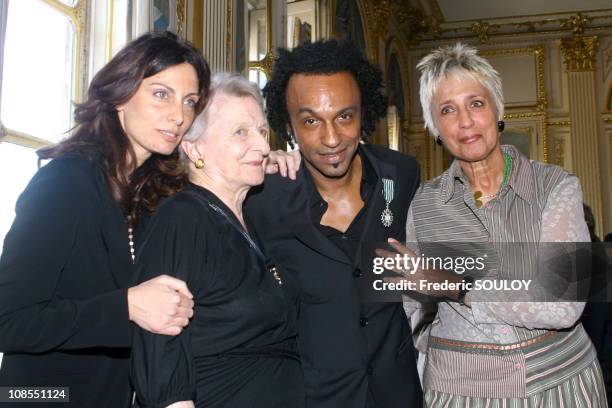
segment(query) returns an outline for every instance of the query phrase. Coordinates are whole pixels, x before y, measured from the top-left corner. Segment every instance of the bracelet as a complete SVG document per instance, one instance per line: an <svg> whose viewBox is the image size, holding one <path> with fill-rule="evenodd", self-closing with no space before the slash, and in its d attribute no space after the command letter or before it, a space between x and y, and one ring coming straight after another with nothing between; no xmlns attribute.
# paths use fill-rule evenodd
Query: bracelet
<svg viewBox="0 0 612 408"><path fill-rule="evenodd" d="M474 278L468 275L464 276L461 283L461 288L458 293L457 300L457 302L461 304L461 305L465 305L465 298L467 294L470 290L474 282Z"/></svg>

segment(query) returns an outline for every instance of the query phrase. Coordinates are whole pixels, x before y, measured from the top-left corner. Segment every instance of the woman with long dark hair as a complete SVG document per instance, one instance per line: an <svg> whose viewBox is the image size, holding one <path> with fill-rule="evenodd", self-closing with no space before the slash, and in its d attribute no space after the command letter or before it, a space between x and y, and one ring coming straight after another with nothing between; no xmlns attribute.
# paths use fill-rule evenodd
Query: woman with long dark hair
<svg viewBox="0 0 612 408"><path fill-rule="evenodd" d="M0 376L0 387L69 387L70 405L77 407L128 407L131 402L128 367L131 342L131 322L158 334L178 335L192 315L193 298L184 282L166 275L135 285L133 264L134 245L138 243L139 219L154 210L159 200L179 189L187 182L175 149L205 103L210 81L209 68L202 56L192 45L170 33L148 33L128 44L93 78L86 101L78 106L75 113L76 126L71 136L58 144L38 151L40 159L53 159L39 170L17 201L15 221L6 237L0 264L0 352L4 353Z"/></svg>

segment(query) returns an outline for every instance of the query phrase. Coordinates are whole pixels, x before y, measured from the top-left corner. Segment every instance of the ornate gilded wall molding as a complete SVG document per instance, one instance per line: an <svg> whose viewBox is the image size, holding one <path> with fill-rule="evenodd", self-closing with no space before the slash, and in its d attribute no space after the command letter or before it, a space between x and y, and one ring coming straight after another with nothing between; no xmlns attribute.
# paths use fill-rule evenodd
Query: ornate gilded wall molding
<svg viewBox="0 0 612 408"><path fill-rule="evenodd" d="M586 26L592 21L592 17L585 16L578 12L577 14L571 17L560 22L561 27L569 27L574 35L582 35Z"/></svg>
<svg viewBox="0 0 612 408"><path fill-rule="evenodd" d="M106 25L107 30L106 31L105 54L105 60L110 61L112 57L113 40L114 12L115 7L114 0L108 0L107 4Z"/></svg>
<svg viewBox="0 0 612 408"><path fill-rule="evenodd" d="M546 116L546 112L538 111L534 111L536 112L528 112L512 113L508 113L504 114L504 118L507 119L518 119L529 118Z"/></svg>
<svg viewBox="0 0 612 408"><path fill-rule="evenodd" d="M233 61L233 31L234 27L233 12L232 6L233 4L233 0L227 0L226 21L226 66L228 71L232 71Z"/></svg>
<svg viewBox="0 0 612 408"><path fill-rule="evenodd" d="M386 37L386 32L388 21L392 14L392 8L389 0L367 0L361 2L363 6L366 29L370 40L370 46L375 60L378 60L378 40Z"/></svg>
<svg viewBox="0 0 612 408"><path fill-rule="evenodd" d="M612 43L610 43L610 44L606 50L605 49L603 60L605 66L603 72L604 78L603 76L604 82L608 75L612 74ZM610 104L608 104L608 109L612 109ZM612 101L612 98L608 98L609 102Z"/></svg>
<svg viewBox="0 0 612 408"><path fill-rule="evenodd" d="M363 3L366 16L367 24L370 25L374 34L380 37L384 37L388 21L393 12L389 0L376 0L372 1L364 1Z"/></svg>
<svg viewBox="0 0 612 408"><path fill-rule="evenodd" d="M395 0L392 4L393 8L393 17L395 17L399 26L404 33L405 31L409 43L417 43L422 36L429 33L435 37L439 36L440 26L436 18L428 15L420 8L412 6L407 2L399 0Z"/></svg>
<svg viewBox="0 0 612 408"><path fill-rule="evenodd" d="M536 74L536 82L537 86L536 93L536 106L539 111L545 110L547 106L547 100L545 88L545 54L543 44L535 46L520 48L493 50L481 51L481 55L490 57L503 56L533 55L535 60Z"/></svg>
<svg viewBox="0 0 612 408"><path fill-rule="evenodd" d="M596 36L586 37L563 38L561 41L561 51L562 49L564 63L567 71L593 71L598 43L598 40Z"/></svg>
<svg viewBox="0 0 612 408"><path fill-rule="evenodd" d="M204 3L195 1L191 3L191 7L189 10L190 15L189 19L192 23L192 28L190 36L190 40L196 47L202 53L204 49L204 25L205 21L204 12Z"/></svg>
<svg viewBox="0 0 612 408"><path fill-rule="evenodd" d="M264 73L267 79L271 78L272 71L272 67L274 62L273 41L273 35L272 31L273 23L272 0L266 0L266 36L267 40L266 44L267 52L265 56L261 60L257 61L248 61L248 68L258 70Z"/></svg>
<svg viewBox="0 0 612 408"><path fill-rule="evenodd" d="M253 61L249 62L249 69L254 69L263 72L268 79L271 78L272 70L273 65L275 56L272 51L268 51L264 58L258 61Z"/></svg>
<svg viewBox="0 0 612 408"><path fill-rule="evenodd" d="M487 43L489 40L489 29L496 27L500 26L495 24L490 25L487 21L478 21L471 26L471 30L477 35L481 43Z"/></svg>
<svg viewBox="0 0 612 408"><path fill-rule="evenodd" d="M550 121L546 123L547 126L554 127L567 127L571 126L571 121L567 120L565 121Z"/></svg>
<svg viewBox="0 0 612 408"><path fill-rule="evenodd" d="M612 15L600 14L608 10L597 10L588 15L577 13L568 17L533 19L533 16L516 16L509 18L499 18L473 21L447 22L425 15L423 19L424 32L415 39L422 41L434 41L442 38L450 40L476 37L483 43L487 43L494 37L513 37L536 34L558 34L570 31L573 35L581 35L586 31L606 30L612 28Z"/></svg>
<svg viewBox="0 0 612 408"><path fill-rule="evenodd" d="M177 28L177 35L183 37L187 36L186 35L185 29L186 25L186 0L177 0L176 6Z"/></svg>
<svg viewBox="0 0 612 408"><path fill-rule="evenodd" d="M533 122L535 126L539 129L538 135L540 136L538 143L540 151L538 155L538 159L546 163L549 163L549 151L548 153L549 145L548 137L547 114L545 111L534 111L532 112L505 113L504 118L507 122L505 127L510 128L517 125L516 124L526 119L530 122ZM515 121L514 125L512 123L513 119ZM524 125L524 121L519 125Z"/></svg>

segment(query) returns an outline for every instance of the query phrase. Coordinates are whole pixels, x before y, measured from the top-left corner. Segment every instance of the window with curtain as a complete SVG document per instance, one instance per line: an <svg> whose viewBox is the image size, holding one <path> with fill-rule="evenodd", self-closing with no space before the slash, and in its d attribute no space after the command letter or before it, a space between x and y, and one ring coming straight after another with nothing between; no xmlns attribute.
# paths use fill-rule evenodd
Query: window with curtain
<svg viewBox="0 0 612 408"><path fill-rule="evenodd" d="M19 195L37 169L36 149L59 141L66 136L72 125L73 103L77 94L78 59L77 52L80 33L78 20L84 0L10 0L1 2L0 11L0 51L3 55L0 72L0 189L2 196L0 203L0 242L4 243L4 238L13 221L15 203Z"/></svg>

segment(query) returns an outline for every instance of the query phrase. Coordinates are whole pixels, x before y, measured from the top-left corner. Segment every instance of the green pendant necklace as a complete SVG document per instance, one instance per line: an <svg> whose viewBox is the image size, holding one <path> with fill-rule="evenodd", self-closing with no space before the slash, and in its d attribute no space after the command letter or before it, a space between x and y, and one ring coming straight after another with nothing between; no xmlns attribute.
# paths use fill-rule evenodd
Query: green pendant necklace
<svg viewBox="0 0 612 408"><path fill-rule="evenodd" d="M479 208L483 205L482 199L488 199L496 197L506 185L509 179L512 166L512 158L509 154L504 152L504 163L505 161L504 170L504 177L501 185L499 189L496 193L487 195L483 195L481 191L477 191L473 193L473 195L476 207Z"/></svg>

